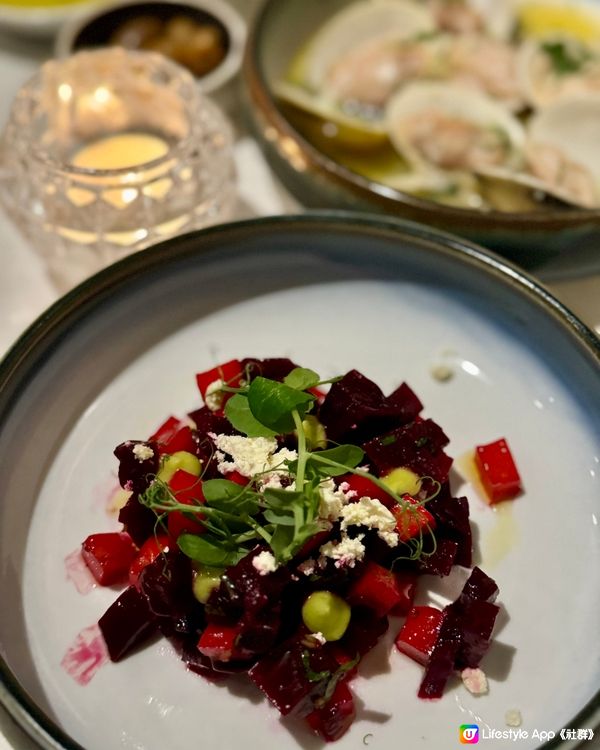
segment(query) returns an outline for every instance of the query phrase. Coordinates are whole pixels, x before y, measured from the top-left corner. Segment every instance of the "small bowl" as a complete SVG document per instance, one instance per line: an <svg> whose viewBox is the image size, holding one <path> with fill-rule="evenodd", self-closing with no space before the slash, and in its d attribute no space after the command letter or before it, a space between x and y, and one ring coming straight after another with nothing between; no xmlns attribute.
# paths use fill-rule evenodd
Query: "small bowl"
<svg viewBox="0 0 600 750"><path fill-rule="evenodd" d="M208 72L200 76L195 76L203 93L209 93L221 88L235 76L241 67L246 36L246 24L239 14L228 4L222 0L190 0L186 2L172 2L168 0L146 0L142 2L119 2L104 4L90 12L79 14L63 26L57 37L55 48L56 57L65 57L83 49L107 46L111 44L110 38L121 25L136 18L145 18L154 19L165 23L176 17L183 17L199 23L206 23L216 26L223 33L225 50L223 58Z"/></svg>
<svg viewBox="0 0 600 750"><path fill-rule="evenodd" d="M419 198L371 180L342 165L310 143L287 118L274 96L274 85L285 76L298 51L325 21L349 3L344 0L266 0L249 35L243 70L249 102L249 116L271 166L285 184L307 207L367 210L412 220L461 235L487 246L525 267L538 269L545 265L568 265L567 272L578 273L600 266L600 210L565 208L516 213L456 208Z"/></svg>
<svg viewBox="0 0 600 750"><path fill-rule="evenodd" d="M62 25L70 18L81 13L83 7L88 7L94 4L94 0L64 0L64 2L58 1L51 5L21 4L0 2L0 30L6 33L34 39L40 39L53 36Z"/></svg>

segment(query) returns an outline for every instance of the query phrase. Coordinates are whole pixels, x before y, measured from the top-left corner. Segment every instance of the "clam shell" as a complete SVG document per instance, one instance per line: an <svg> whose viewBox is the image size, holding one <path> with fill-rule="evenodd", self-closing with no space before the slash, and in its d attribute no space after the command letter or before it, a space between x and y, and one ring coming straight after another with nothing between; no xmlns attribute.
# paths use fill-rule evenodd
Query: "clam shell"
<svg viewBox="0 0 600 750"><path fill-rule="evenodd" d="M451 122L464 123L497 133L506 141L501 163L496 165L511 169L518 168L522 163L525 132L520 122L501 105L478 91L455 84L435 82L418 82L406 87L391 98L386 109L386 120L389 138L399 153L413 165L430 164L439 168L440 162L431 159L415 145L412 128L415 123L431 123L434 116L441 115ZM443 149L448 136L441 132L433 135L431 140L436 148Z"/></svg>

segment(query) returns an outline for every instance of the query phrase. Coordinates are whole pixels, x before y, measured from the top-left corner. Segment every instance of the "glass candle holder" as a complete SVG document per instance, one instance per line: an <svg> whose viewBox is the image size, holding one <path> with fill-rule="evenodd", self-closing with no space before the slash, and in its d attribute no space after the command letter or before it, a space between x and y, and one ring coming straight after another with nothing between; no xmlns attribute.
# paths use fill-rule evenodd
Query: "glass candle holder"
<svg viewBox="0 0 600 750"><path fill-rule="evenodd" d="M191 75L159 54L114 48L79 53L69 58L47 62L17 95L0 146L0 197L5 209L46 260L51 277L62 291L96 270L130 253L177 234L224 220L231 210L235 195L231 127L215 104L201 95Z"/></svg>

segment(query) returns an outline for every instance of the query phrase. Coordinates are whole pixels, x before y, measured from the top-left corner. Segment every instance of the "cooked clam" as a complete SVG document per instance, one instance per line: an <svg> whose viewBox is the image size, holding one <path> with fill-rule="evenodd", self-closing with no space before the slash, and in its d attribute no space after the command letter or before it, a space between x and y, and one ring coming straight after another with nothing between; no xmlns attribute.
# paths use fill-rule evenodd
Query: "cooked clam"
<svg viewBox="0 0 600 750"><path fill-rule="evenodd" d="M522 164L525 133L519 121L502 106L487 96L469 88L454 84L434 82L418 82L406 87L389 100L386 112L386 120L390 139L399 153L416 167L427 165L446 170L465 170L477 173L492 168L518 169Z"/></svg>

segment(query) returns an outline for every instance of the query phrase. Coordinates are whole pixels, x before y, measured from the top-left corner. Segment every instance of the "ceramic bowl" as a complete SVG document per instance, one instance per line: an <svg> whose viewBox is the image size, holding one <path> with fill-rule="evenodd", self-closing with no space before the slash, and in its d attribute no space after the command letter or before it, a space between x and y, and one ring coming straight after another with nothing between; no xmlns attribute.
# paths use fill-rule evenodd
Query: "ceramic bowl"
<svg viewBox="0 0 600 750"><path fill-rule="evenodd" d="M272 167L289 189L307 206L367 210L413 220L459 234L493 249L525 267L539 268L561 255L567 255L573 264L600 264L600 211L566 208L522 213L488 212L450 207L418 198L372 181L343 166L309 143L286 117L273 93L275 84L284 78L298 50L325 21L350 0L266 0L249 36L244 63L244 72L248 101L248 114Z"/></svg>
<svg viewBox="0 0 600 750"><path fill-rule="evenodd" d="M353 687L359 699L357 720L335 748L350 750L370 741L376 747L453 748L461 724L478 724L482 733L506 731L505 711L519 708L523 718L520 749L541 748L545 731L556 746L562 728L596 728L600 719L600 534L600 345L596 337L532 279L473 245L440 233L392 220L343 213L267 219L226 225L173 239L111 266L61 299L28 330L0 365L0 600L0 698L17 721L46 748L101 750L123 748L186 750L200 740L205 747L261 749L270 744L284 750L323 747L298 724L284 719L242 679L214 685L186 671L166 641L156 641L119 663L105 665L84 688L60 667L63 656L80 631L96 621L117 595L114 589L96 588L83 597L65 574L65 559L91 533L115 528L105 506L115 483L113 447L125 439L149 435L169 414L184 414L200 404L194 374L234 357L288 356L328 377L357 367L388 391L406 379L450 438L449 453L459 458L476 445L505 436L513 450L526 490L520 498L495 510L478 497L474 485L455 474L454 490L468 496L477 543L475 559L500 585L502 612L493 647L482 662L490 683L489 695L475 697L454 681L439 702L417 699L422 668L393 649L391 636L371 653ZM451 596L451 581L432 583L438 597ZM431 374L442 363L453 375L443 383ZM486 739L486 748L507 748L507 739Z"/></svg>

